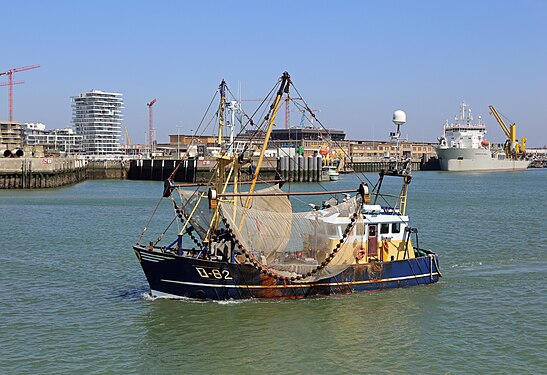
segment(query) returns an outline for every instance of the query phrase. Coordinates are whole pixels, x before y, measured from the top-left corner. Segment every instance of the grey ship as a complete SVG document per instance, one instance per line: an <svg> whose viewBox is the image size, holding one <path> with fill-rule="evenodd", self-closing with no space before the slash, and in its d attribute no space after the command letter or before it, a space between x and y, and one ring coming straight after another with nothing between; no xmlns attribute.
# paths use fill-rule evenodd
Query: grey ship
<svg viewBox="0 0 547 375"><path fill-rule="evenodd" d="M450 171L470 171L493 170L518 170L525 169L531 164L529 160L521 159L517 159L514 149L514 142L507 145L506 151L500 150L492 150L490 142L484 139L486 132L486 127L479 116L477 122L474 122L472 112L468 105L462 102L459 115L455 117L455 121L450 124L446 121L444 128L443 136L439 138L439 142L436 147L436 151L439 159L441 170Z"/></svg>

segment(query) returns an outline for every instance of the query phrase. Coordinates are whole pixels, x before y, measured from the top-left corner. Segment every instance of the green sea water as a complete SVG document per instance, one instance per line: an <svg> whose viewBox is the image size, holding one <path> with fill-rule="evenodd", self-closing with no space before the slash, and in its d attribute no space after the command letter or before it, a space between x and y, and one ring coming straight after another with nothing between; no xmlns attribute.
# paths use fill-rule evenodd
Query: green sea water
<svg viewBox="0 0 547 375"><path fill-rule="evenodd" d="M547 169L515 172L466 173L416 172L410 188L408 211L413 226L419 228L420 245L438 252L443 277L438 284L377 292L294 301L245 301L211 302L148 298L146 280L131 248L162 193L162 182L137 181L90 181L60 189L25 191L0 191L0 374L111 374L424 374L547 374ZM329 188L356 188L357 177L345 174L338 182L323 183ZM297 189L318 188L300 184Z"/></svg>

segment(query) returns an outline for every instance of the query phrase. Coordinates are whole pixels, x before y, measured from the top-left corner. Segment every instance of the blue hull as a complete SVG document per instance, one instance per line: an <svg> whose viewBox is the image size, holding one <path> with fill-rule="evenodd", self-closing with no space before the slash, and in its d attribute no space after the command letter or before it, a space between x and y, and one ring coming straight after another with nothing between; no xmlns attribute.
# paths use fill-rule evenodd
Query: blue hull
<svg viewBox="0 0 547 375"><path fill-rule="evenodd" d="M149 283L152 296L183 297L218 300L260 298L272 298L276 299L334 295L401 287L431 284L437 282L441 276L436 253L415 258L388 262L379 262L350 266L338 275L313 282L293 282L281 281L262 273L251 265L198 259L189 257L181 257L171 254L148 250L139 246L133 247Z"/></svg>

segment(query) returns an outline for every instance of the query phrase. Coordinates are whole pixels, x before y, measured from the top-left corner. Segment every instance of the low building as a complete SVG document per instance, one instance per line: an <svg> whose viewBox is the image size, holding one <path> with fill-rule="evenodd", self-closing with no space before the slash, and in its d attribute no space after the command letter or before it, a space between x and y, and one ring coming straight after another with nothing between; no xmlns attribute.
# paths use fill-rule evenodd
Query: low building
<svg viewBox="0 0 547 375"><path fill-rule="evenodd" d="M83 136L75 133L72 128L46 130L45 124L39 123L26 123L22 126L23 138L23 144L27 146L35 146L39 145L43 146L44 152L72 154L80 154Z"/></svg>
<svg viewBox="0 0 547 375"><path fill-rule="evenodd" d="M17 149L22 147L22 132L21 123L5 121L0 123L0 149L5 150L12 150Z"/></svg>
<svg viewBox="0 0 547 375"><path fill-rule="evenodd" d="M368 162L383 161L395 157L396 149L396 143L386 141L346 140L346 132L338 130L323 130L314 128L299 127L288 129L273 129L268 148L282 150L288 155L291 149L296 150L305 157L321 154L327 159L331 160L344 158L353 162ZM187 152L190 144L197 145L199 156L207 156L207 152L201 150L212 149L217 146L217 138L213 136L170 135L170 148L178 151L183 155ZM413 142L402 140L399 145L402 158L409 158L415 162L428 160L436 155L433 143L423 142ZM254 150L261 146L264 140L264 132L255 130L249 130L235 139L234 144L236 152L241 152L246 146L248 150Z"/></svg>
<svg viewBox="0 0 547 375"><path fill-rule="evenodd" d="M396 151L396 144L388 141L359 141L355 140L350 142L350 155L353 162L381 161L395 157ZM436 156L434 145L435 143L403 141L399 143L400 154L401 154L403 158L409 158L413 161L429 160L432 157Z"/></svg>
<svg viewBox="0 0 547 375"><path fill-rule="evenodd" d="M294 127L287 129L273 129L270 138L272 141L281 140L295 140L299 141L308 140L318 140L341 141L345 140L346 134L344 131L332 129L323 129L312 127Z"/></svg>

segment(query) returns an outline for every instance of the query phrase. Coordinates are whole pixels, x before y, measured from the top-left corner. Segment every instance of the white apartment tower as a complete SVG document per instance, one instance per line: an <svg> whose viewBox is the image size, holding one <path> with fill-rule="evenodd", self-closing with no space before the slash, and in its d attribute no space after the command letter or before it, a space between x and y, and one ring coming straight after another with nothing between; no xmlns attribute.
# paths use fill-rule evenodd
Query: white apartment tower
<svg viewBox="0 0 547 375"><path fill-rule="evenodd" d="M100 157L113 157L122 155L120 144L121 134L121 124L123 117L122 111L123 107L123 99L121 93L113 93L96 90L92 90L87 92L82 93L78 96L72 97L73 118L72 122L76 133L83 136L81 147L84 154L89 156Z"/></svg>

